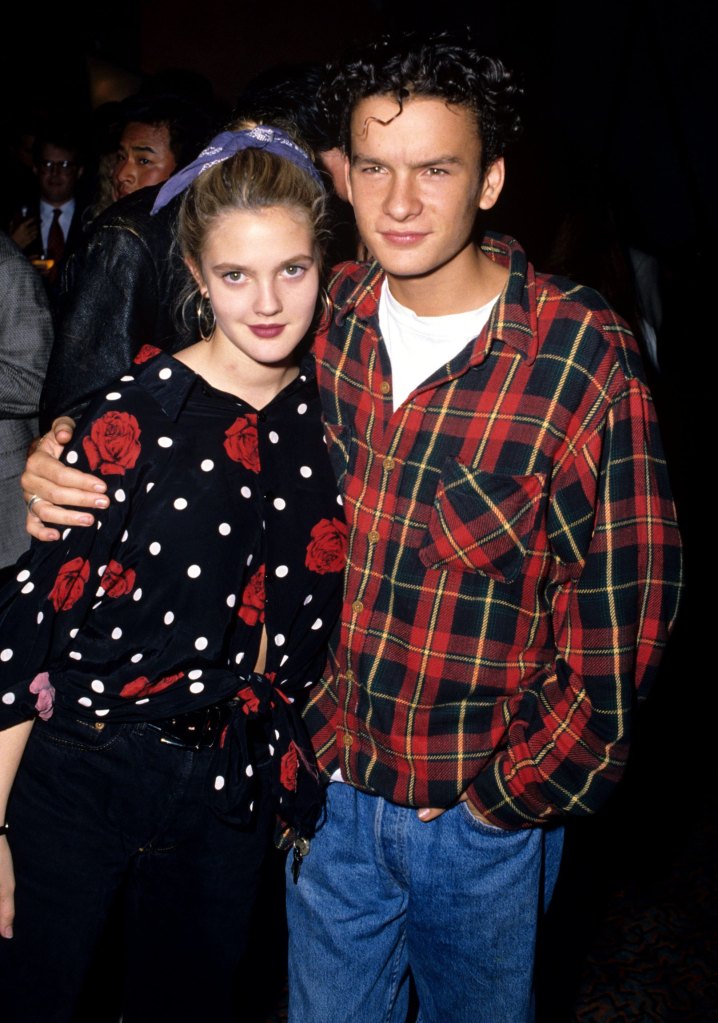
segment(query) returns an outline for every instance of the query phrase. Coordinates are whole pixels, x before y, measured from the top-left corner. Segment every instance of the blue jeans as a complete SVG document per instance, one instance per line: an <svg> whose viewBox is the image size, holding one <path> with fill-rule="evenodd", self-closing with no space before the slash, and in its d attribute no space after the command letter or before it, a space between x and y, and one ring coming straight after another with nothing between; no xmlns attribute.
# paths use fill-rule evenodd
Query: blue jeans
<svg viewBox="0 0 718 1023"><path fill-rule="evenodd" d="M562 828L507 831L486 826L461 802L430 823L420 822L414 809L400 807L340 782L329 785L326 820L312 842L296 883L287 875L287 919L289 930L289 1023L404 1023L408 1010L410 973L418 995L422 1023L528 1023L534 1016L533 977L537 926L551 896L558 872L563 838Z"/></svg>
<svg viewBox="0 0 718 1023"><path fill-rule="evenodd" d="M237 990L238 968L248 940L261 871L272 842L274 818L267 768L259 770L254 824L242 829L217 817L207 798L213 749L196 751L165 745L145 723L100 725L57 712L48 722L36 721L14 785L8 809L16 877L15 937L0 941L0 1017L4 1023L66 1023L72 1019L99 940L110 914L120 917L124 935L114 975L124 979L123 1023L226 1023L242 1018L242 994ZM97 1018L102 1018L103 1006L97 1005Z"/></svg>

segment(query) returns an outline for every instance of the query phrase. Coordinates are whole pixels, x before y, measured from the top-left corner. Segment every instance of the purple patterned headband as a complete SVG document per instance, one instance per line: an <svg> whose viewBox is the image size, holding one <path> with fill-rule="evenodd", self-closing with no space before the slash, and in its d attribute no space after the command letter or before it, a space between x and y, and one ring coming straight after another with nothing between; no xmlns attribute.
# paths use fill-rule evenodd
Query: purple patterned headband
<svg viewBox="0 0 718 1023"><path fill-rule="evenodd" d="M281 129L262 125L253 128L239 131L224 131L215 137L193 162L171 176L160 189L151 211L153 215L169 203L172 199L183 191L203 172L213 166L226 160L242 150L250 148L263 149L278 156L289 160L301 169L308 173L323 187L322 179L308 155Z"/></svg>

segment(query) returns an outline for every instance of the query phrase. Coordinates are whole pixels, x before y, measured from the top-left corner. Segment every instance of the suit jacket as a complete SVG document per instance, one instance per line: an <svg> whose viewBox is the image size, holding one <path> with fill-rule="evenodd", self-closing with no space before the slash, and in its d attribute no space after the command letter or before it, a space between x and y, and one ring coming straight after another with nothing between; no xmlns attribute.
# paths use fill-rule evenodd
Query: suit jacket
<svg viewBox="0 0 718 1023"><path fill-rule="evenodd" d="M48 298L40 276L8 235L0 230L0 567L13 564L29 545L30 539L24 528L26 509L18 481L25 464L29 444L38 432L37 414L42 385L53 339L53 328Z"/></svg>
<svg viewBox="0 0 718 1023"><path fill-rule="evenodd" d="M50 276L42 275L43 280L50 303L50 307L54 316L56 316L61 294L60 283L66 266L72 254L80 245L84 236L83 221L84 207L80 199L76 197L74 210L69 229L65 236L64 254ZM25 256L29 259L39 258L42 254L42 239L39 234L37 239L22 250ZM36 217L40 222L40 203L39 199L28 205L28 215Z"/></svg>
<svg viewBox="0 0 718 1023"><path fill-rule="evenodd" d="M63 259L64 263L71 253L79 244L83 236L83 219L85 207L80 199L76 197L74 210L69 230L65 236L65 253ZM40 255L42 251L42 240L40 236L23 250L24 254L29 258L34 258ZM38 199L28 205L28 216L35 216L40 222L40 200Z"/></svg>

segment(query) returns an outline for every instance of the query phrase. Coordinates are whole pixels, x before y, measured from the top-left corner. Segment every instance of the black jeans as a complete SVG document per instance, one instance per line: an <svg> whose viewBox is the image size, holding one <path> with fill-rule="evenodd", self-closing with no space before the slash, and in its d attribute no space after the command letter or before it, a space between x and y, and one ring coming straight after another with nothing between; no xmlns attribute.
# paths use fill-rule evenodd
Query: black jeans
<svg viewBox="0 0 718 1023"><path fill-rule="evenodd" d="M251 914L264 861L271 846L274 819L266 767L256 769L257 787L253 825L245 830L221 820L207 804L207 774L213 751L180 749L160 742L158 733L143 724L94 723L57 712L48 722L36 721L7 808L16 877L15 938L0 941L0 1015L4 1023L65 1023L71 1021L96 947L114 905L123 923L122 959L116 970L124 972L123 1023L233 1022L242 1018L241 993L236 990L238 967L248 942Z"/></svg>

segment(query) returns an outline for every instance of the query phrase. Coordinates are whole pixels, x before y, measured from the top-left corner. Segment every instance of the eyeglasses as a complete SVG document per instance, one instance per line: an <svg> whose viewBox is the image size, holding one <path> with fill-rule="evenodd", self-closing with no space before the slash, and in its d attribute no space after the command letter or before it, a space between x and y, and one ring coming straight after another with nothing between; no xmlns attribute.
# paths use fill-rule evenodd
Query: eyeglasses
<svg viewBox="0 0 718 1023"><path fill-rule="evenodd" d="M76 166L75 161L69 160L60 160L56 161L48 160L40 160L37 165L40 170L50 172L55 169L66 171Z"/></svg>

